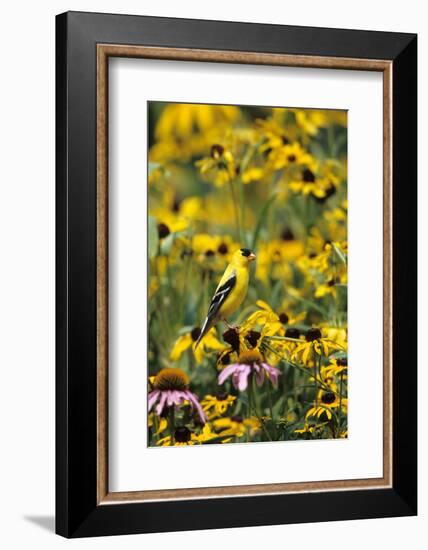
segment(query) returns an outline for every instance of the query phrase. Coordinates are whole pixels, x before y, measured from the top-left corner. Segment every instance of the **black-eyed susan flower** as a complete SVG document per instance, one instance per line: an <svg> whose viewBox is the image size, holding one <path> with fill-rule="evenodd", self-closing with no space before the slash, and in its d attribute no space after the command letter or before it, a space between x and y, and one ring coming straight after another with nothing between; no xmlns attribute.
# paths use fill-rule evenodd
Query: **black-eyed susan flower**
<svg viewBox="0 0 428 550"><path fill-rule="evenodd" d="M348 402L347 398L341 396L335 391L331 390L337 390L336 385L331 385L331 389L323 389L318 392L316 401L313 406L307 412L305 417L308 419L312 417L320 418L324 413L329 421L333 417L332 411L335 409L340 408L345 412L347 409Z"/></svg>
<svg viewBox="0 0 428 550"><path fill-rule="evenodd" d="M342 357L337 359L330 359L329 364L321 368L321 377L326 378L333 376L346 375L347 369L347 357Z"/></svg>
<svg viewBox="0 0 428 550"><path fill-rule="evenodd" d="M316 169L317 164L313 156L304 149L298 142L295 142L290 144L286 144L280 147L274 149L269 153L267 163L271 166L273 170L280 170L286 168L293 168L300 166L304 166L314 170Z"/></svg>
<svg viewBox="0 0 428 550"><path fill-rule="evenodd" d="M252 437L260 431L261 425L260 421L254 416L246 417L239 415L232 415L234 416L216 419L212 421L213 429L223 437L241 437L247 434ZM224 443L228 442L226 439Z"/></svg>
<svg viewBox="0 0 428 550"><path fill-rule="evenodd" d="M236 401L236 397L227 393L228 392L218 391L215 395L207 394L201 402L201 405L205 413L207 414L209 419L215 418L224 414L231 405Z"/></svg>
<svg viewBox="0 0 428 550"><path fill-rule="evenodd" d="M235 388L243 391L247 389L249 376L254 373L258 387L261 386L266 378L276 387L280 373L279 369L273 367L264 361L262 354L256 350L250 350L240 354L237 363L229 365L220 372L218 379L218 384L221 385L225 382L227 378L232 377L232 383Z"/></svg>
<svg viewBox="0 0 428 550"><path fill-rule="evenodd" d="M174 344L170 354L170 361L178 361L182 355L186 350L191 349L195 357L197 363L201 363L207 354L211 352L219 351L223 350L224 347L217 337L217 333L215 327L212 327L210 331L206 335L204 339L203 344L197 347L195 345L201 333L200 327L195 327L179 337Z"/></svg>
<svg viewBox="0 0 428 550"><path fill-rule="evenodd" d="M156 413L160 417L166 407L178 407L187 402L192 409L196 411L202 424L206 423L206 416L202 408L196 395L189 390L189 377L182 369L176 368L164 368L155 376L153 384L153 389L148 396L148 407L149 413L156 404Z"/></svg>
<svg viewBox="0 0 428 550"><path fill-rule="evenodd" d="M175 428L173 436L169 435L158 440L157 445L160 446L185 446L200 445L211 441L218 438L218 434L212 431L208 423L207 422L199 433L191 430L186 426L182 426Z"/></svg>
<svg viewBox="0 0 428 550"><path fill-rule="evenodd" d="M220 187L234 180L237 175L237 167L232 152L228 150L222 145L218 144L214 144L211 148L210 155L196 162L196 165L199 169L201 174L206 180L211 182Z"/></svg>
<svg viewBox="0 0 428 550"><path fill-rule="evenodd" d="M304 252L304 246L302 242L298 240L278 239L273 239L268 242L260 243L258 249L258 259L256 267L256 278L264 282L268 282L270 277L275 279L279 279L287 281L292 279L293 272L289 264L299 258Z"/></svg>
<svg viewBox="0 0 428 550"><path fill-rule="evenodd" d="M323 329L312 327L306 332L305 341L297 345L292 354L292 359L300 361L305 365L308 366L310 362L314 360L315 355L320 357L322 355L326 357L329 355L332 350L338 350L337 346L323 334Z"/></svg>

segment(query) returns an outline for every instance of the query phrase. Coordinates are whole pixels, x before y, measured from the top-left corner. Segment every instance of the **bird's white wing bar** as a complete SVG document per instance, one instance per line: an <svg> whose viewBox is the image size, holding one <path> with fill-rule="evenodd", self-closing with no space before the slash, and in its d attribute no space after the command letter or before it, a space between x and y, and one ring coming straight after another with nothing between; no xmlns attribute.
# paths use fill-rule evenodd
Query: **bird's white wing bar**
<svg viewBox="0 0 428 550"><path fill-rule="evenodd" d="M230 293L234 287L236 283L236 275L234 272L229 279L220 287L217 290L212 299L208 312L207 318L212 319L216 316L222 304Z"/></svg>

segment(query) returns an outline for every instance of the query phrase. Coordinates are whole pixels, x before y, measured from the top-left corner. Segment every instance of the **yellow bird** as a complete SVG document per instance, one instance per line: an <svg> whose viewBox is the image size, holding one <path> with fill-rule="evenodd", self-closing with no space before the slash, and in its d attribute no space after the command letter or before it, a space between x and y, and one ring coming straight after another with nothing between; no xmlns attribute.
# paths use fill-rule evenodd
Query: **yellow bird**
<svg viewBox="0 0 428 550"><path fill-rule="evenodd" d="M249 277L249 263L257 258L252 251L246 248L243 248L235 252L220 281L210 304L208 313L202 327L201 332L195 344L195 349L208 331L218 322L222 319L228 326L227 318L237 310L245 299L248 287Z"/></svg>

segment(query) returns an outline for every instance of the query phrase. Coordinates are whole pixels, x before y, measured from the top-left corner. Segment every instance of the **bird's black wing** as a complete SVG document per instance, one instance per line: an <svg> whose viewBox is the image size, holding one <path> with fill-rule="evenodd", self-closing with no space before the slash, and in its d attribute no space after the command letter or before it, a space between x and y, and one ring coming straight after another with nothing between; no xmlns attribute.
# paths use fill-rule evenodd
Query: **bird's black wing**
<svg viewBox="0 0 428 550"><path fill-rule="evenodd" d="M216 321L217 316L221 306L229 295L232 290L236 284L236 273L232 273L229 279L221 286L217 289L211 301L207 316L205 320L201 329L201 332L195 345L195 350L204 336L210 329Z"/></svg>
<svg viewBox="0 0 428 550"><path fill-rule="evenodd" d="M219 311L221 306L229 295L236 284L236 273L233 273L229 279L220 287L216 291L211 301L207 316L207 319L214 319L217 315Z"/></svg>

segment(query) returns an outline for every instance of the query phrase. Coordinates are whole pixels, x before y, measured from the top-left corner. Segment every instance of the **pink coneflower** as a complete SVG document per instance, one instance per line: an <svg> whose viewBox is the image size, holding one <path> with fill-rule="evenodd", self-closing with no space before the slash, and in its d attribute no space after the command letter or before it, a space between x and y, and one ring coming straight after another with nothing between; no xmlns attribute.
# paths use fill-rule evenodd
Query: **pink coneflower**
<svg viewBox="0 0 428 550"><path fill-rule="evenodd" d="M238 359L238 363L231 364L224 368L219 375L218 382L219 385L223 384L228 377L232 375L232 380L233 386L241 391L247 390L248 382L248 378L253 371L256 377L257 386L262 386L266 374L274 386L276 386L278 382L278 378L281 373L277 368L271 366L264 361L262 355L256 350L251 350L241 353Z"/></svg>
<svg viewBox="0 0 428 550"><path fill-rule="evenodd" d="M185 372L178 368L163 368L155 377L153 386L154 390L149 393L148 398L148 408L149 412L157 402L156 412L160 417L165 407L180 406L186 401L190 404L191 408L197 412L202 423L205 424L206 420L206 416L202 408L196 395L191 392L188 388L189 384L189 378Z"/></svg>

